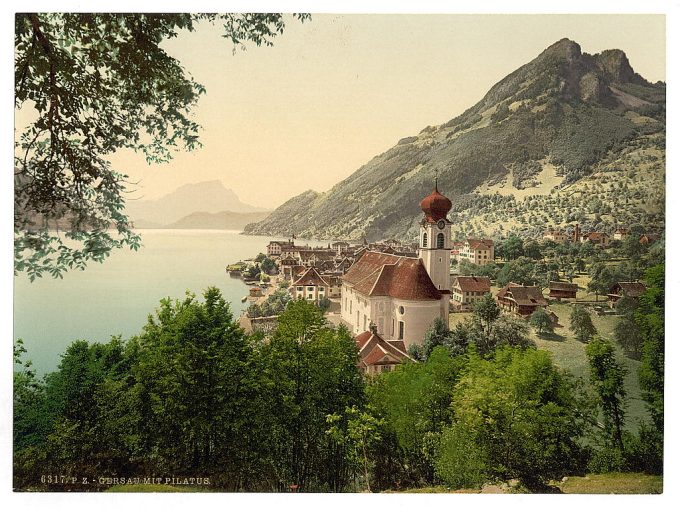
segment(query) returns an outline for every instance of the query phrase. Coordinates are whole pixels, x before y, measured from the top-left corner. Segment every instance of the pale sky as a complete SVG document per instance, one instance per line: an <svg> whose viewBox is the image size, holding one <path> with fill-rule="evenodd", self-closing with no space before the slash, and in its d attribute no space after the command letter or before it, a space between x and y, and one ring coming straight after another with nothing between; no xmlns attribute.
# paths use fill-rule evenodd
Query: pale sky
<svg viewBox="0 0 680 509"><path fill-rule="evenodd" d="M155 199L186 183L219 179L246 203L272 208L307 189L325 191L404 137L417 134L424 126L445 123L478 101L492 85L561 38L568 37L581 45L582 51L593 54L612 47L624 50L636 72L651 81L665 80L665 15L487 15L433 14L398 15L376 14L340 15L314 14L310 22L290 22L271 47L254 47L233 53L231 43L220 37L221 27L207 25L168 42L164 45L207 90L195 110L195 118L202 126L203 148L191 153L177 153L170 164L148 166L142 157L129 152L112 157L115 168L140 182L137 198Z"/></svg>

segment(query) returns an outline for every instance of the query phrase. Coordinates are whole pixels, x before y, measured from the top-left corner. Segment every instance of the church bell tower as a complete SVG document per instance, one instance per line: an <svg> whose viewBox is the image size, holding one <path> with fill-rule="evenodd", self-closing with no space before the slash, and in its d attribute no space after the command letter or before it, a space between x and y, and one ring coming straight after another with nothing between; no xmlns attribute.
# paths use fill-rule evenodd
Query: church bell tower
<svg viewBox="0 0 680 509"><path fill-rule="evenodd" d="M435 179L435 188L433 192L422 200L420 204L424 217L421 222L419 242L419 256L431 279L436 288L443 291L451 291L450 274L451 242L451 223L446 216L452 207L452 202L446 197L439 193Z"/></svg>

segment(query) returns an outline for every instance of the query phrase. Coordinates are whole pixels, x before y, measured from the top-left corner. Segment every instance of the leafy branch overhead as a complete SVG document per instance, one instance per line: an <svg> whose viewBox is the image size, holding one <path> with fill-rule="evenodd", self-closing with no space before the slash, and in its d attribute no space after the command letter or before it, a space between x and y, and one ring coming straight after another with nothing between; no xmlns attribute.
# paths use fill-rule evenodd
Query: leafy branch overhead
<svg viewBox="0 0 680 509"><path fill-rule="evenodd" d="M198 134L200 127L191 117L192 109L206 89L190 76L178 61L162 49L162 42L184 31L194 31L200 23L222 23L224 30L223 36L244 49L247 42L270 47L275 37L283 32L286 23L282 14L136 14L31 13L15 15L15 109L29 109L30 120L17 134L15 142L15 216L15 272L25 271L32 280L46 272L57 278L68 268L83 269L88 261L103 261L112 249L127 246L137 250L140 242L125 214L126 175L112 168L107 158L118 149L130 149L143 153L148 163L162 163L172 159L172 150L192 150L200 146ZM298 14L292 17L304 22L310 15Z"/></svg>

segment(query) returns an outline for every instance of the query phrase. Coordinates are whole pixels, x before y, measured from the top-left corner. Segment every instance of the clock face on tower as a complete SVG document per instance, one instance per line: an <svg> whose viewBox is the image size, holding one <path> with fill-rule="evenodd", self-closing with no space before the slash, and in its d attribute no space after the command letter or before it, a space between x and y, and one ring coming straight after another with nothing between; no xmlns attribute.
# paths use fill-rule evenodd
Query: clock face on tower
<svg viewBox="0 0 680 509"><path fill-rule="evenodd" d="M444 229L446 223L445 222L443 219L440 219L437 223L437 225L440 230Z"/></svg>

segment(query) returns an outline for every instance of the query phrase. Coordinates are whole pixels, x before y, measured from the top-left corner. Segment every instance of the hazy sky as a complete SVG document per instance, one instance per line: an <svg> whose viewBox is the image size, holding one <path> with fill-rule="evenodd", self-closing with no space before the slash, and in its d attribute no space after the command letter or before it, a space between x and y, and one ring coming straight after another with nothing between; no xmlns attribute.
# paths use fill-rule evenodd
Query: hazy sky
<svg viewBox="0 0 680 509"><path fill-rule="evenodd" d="M417 134L424 126L445 123L478 101L494 83L537 56L545 48L565 36L579 43L584 52L593 53L612 48L624 49L634 69L650 81L665 80L665 17L661 15L434 15L428 14L402 15L369 14L349 15L314 14L310 22L289 22L283 35L276 38L273 47L248 46L247 51L236 50L221 34L221 27L206 24L194 33L186 33L164 45L207 90L195 109L195 118L202 126L203 148L191 153L177 153L170 164L148 166L142 157L131 152L114 155L114 167L140 183L134 197L155 199L186 183L219 179L246 203L273 208L306 189L325 191L403 137Z"/></svg>

